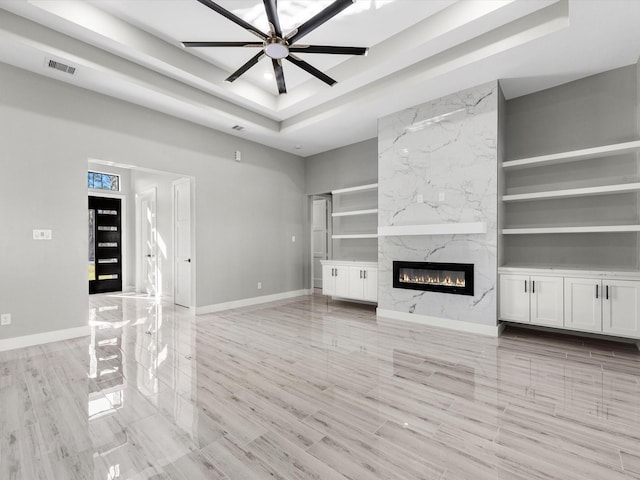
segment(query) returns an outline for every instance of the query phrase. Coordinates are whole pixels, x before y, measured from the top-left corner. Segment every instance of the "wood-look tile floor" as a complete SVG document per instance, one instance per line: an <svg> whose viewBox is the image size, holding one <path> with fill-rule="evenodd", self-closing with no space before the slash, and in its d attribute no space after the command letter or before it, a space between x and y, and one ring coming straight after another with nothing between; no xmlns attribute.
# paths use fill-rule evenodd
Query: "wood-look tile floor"
<svg viewBox="0 0 640 480"><path fill-rule="evenodd" d="M373 308L331 301L319 295L196 317L185 309L130 296L103 295L91 297L91 337L0 353L0 479L190 479L346 479L492 479L590 479L607 480L640 478L640 352L631 345L508 328L501 338L495 339L376 318Z"/></svg>

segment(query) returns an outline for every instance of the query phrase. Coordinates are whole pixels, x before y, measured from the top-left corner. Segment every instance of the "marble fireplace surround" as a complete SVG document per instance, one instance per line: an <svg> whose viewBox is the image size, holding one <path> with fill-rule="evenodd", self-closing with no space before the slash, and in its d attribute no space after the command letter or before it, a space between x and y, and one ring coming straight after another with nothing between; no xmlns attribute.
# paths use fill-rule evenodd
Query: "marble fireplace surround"
<svg viewBox="0 0 640 480"><path fill-rule="evenodd" d="M378 207L378 265L379 271L378 300L378 316L411 321L489 335L498 335L497 308L498 168L498 104L504 101L496 81L451 95L381 118L378 125L379 158ZM393 289L393 260L414 262L467 263L475 265L475 287L473 296L450 295L446 293Z"/></svg>

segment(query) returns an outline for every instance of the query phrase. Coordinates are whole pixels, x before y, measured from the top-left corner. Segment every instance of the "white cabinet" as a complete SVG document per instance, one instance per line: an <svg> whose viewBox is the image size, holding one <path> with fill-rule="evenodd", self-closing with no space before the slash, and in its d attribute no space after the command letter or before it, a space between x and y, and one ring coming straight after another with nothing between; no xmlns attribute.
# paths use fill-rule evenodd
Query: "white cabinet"
<svg viewBox="0 0 640 480"><path fill-rule="evenodd" d="M333 296L348 296L349 292L349 284L348 279L349 271L349 267L342 265L327 265L323 264L322 270L323 274L322 282L323 286L323 294Z"/></svg>
<svg viewBox="0 0 640 480"><path fill-rule="evenodd" d="M603 332L608 333L633 337L640 337L640 282L617 280L607 280L604 284L604 292L602 324Z"/></svg>
<svg viewBox="0 0 640 480"><path fill-rule="evenodd" d="M571 314L570 321L564 325L578 330L600 332L617 335L633 337L640 337L640 282L610 279L565 278L565 287L567 302L565 309L565 315Z"/></svg>
<svg viewBox="0 0 640 480"><path fill-rule="evenodd" d="M579 278L565 277L565 327L583 331L602 332L602 283L600 279L588 278Z"/></svg>
<svg viewBox="0 0 640 480"><path fill-rule="evenodd" d="M500 279L500 292L499 315L500 320L551 326L563 326L563 277L522 275L518 274L501 274Z"/></svg>
<svg viewBox="0 0 640 480"><path fill-rule="evenodd" d="M518 322L523 323L529 323L530 319L530 303L529 294L526 288L526 283L529 279L529 275L504 274L499 277L499 293L500 297L499 306L499 317L501 320Z"/></svg>
<svg viewBox="0 0 640 480"><path fill-rule="evenodd" d="M511 267L501 267L499 282L499 320L560 328L577 331L600 333L630 338L640 338L640 272L626 272L521 268Z"/></svg>
<svg viewBox="0 0 640 480"><path fill-rule="evenodd" d="M349 299L354 299L375 302L377 301L377 264L369 262L341 261L328 260L321 262L323 266L323 295L334 296Z"/></svg>
<svg viewBox="0 0 640 480"><path fill-rule="evenodd" d="M530 314L532 324L551 326L563 326L563 278L550 276L531 276L530 296L531 300Z"/></svg>
<svg viewBox="0 0 640 480"><path fill-rule="evenodd" d="M372 301L377 301L377 268L352 266L349 269L349 297Z"/></svg>

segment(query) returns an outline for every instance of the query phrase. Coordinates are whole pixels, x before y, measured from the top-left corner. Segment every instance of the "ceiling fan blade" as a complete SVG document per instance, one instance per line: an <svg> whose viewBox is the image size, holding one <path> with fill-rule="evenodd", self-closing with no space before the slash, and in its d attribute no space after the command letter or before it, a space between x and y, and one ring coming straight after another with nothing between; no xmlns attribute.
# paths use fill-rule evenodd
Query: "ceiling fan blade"
<svg viewBox="0 0 640 480"><path fill-rule="evenodd" d="M183 47L262 47L265 45L261 42L235 42L213 41L191 41L187 42L182 42Z"/></svg>
<svg viewBox="0 0 640 480"><path fill-rule="evenodd" d="M329 54L352 55L366 55L368 48L362 47L334 46L316 45L291 45L288 50L297 53L316 53Z"/></svg>
<svg viewBox="0 0 640 480"><path fill-rule="evenodd" d="M261 51L258 53L242 66L228 77L225 81L229 82L233 82L248 70L256 64L257 64L260 59L265 55L263 51Z"/></svg>
<svg viewBox="0 0 640 480"><path fill-rule="evenodd" d="M280 94L287 94L283 70L281 60L273 59L272 60L276 81L278 86L278 90Z"/></svg>
<svg viewBox="0 0 640 480"><path fill-rule="evenodd" d="M255 35L264 40L268 38L268 36L250 24L239 17L210 0L196 0L200 3L206 6Z"/></svg>
<svg viewBox="0 0 640 480"><path fill-rule="evenodd" d="M327 84L331 86L338 82L333 79L308 63L290 54L286 58L300 68L311 74Z"/></svg>
<svg viewBox="0 0 640 480"><path fill-rule="evenodd" d="M282 31L279 22L279 18L277 12L277 0L263 0L268 20L272 27L277 37L282 37Z"/></svg>
<svg viewBox="0 0 640 480"><path fill-rule="evenodd" d="M301 38L306 35L332 18L346 8L353 4L356 0L337 0L326 8L301 25L287 36L287 40L290 45L293 44Z"/></svg>

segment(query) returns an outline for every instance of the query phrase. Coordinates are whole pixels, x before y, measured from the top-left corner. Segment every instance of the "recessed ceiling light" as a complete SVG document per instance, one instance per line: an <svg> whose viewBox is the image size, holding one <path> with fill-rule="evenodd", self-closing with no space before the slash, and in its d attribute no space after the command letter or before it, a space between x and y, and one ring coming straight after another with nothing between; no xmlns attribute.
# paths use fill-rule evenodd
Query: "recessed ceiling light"
<svg viewBox="0 0 640 480"><path fill-rule="evenodd" d="M267 72L263 74L263 77L268 80L274 79L273 78L273 74L268 72Z"/></svg>

